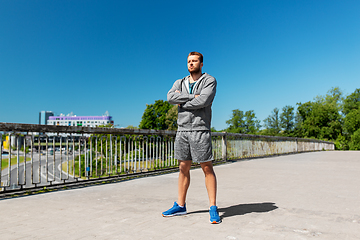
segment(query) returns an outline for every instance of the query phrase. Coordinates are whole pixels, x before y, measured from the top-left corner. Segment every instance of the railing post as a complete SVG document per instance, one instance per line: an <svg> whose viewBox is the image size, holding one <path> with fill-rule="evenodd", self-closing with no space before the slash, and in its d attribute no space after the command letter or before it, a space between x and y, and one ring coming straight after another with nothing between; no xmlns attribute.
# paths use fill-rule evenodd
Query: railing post
<svg viewBox="0 0 360 240"><path fill-rule="evenodd" d="M227 134L225 131L224 134L222 137L222 157L223 161L226 161L227 159Z"/></svg>

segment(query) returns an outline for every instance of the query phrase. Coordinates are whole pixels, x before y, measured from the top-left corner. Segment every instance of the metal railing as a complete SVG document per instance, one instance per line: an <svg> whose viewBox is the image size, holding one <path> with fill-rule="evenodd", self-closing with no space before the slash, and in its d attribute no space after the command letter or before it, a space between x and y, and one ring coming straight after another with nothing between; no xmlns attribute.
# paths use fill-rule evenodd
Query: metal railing
<svg viewBox="0 0 360 240"><path fill-rule="evenodd" d="M137 174L145 174L168 170L175 169L178 163L174 156L174 147L175 131L129 129L80 127L6 123L0 123L0 137L6 136L6 148L1 140L0 147L2 153L0 157L0 174L1 186L0 191L9 192L20 189L31 189L48 186L65 185L74 183L95 181L129 176ZM334 150L334 143L310 139L226 133L222 133L212 133L212 139L214 162L233 160L237 159L300 152L326 150Z"/></svg>

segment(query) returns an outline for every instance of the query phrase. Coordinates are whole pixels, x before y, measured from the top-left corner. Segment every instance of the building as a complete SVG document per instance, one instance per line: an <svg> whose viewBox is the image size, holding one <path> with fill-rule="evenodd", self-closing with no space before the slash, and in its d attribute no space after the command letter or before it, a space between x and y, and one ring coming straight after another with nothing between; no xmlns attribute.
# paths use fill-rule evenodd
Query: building
<svg viewBox="0 0 360 240"><path fill-rule="evenodd" d="M49 117L54 116L54 113L51 111L43 111L39 112L39 124L46 125L48 120L49 120Z"/></svg>
<svg viewBox="0 0 360 240"><path fill-rule="evenodd" d="M3 150L8 153L11 147L19 147L19 150L24 144L24 140L25 138L26 137L17 135L19 136L11 135L10 137L8 134L2 144L4 149ZM27 146L29 146L29 143L27 143ZM1 142L1 138L0 140Z"/></svg>
<svg viewBox="0 0 360 240"><path fill-rule="evenodd" d="M75 116L77 115L69 116L65 116L61 114L60 116L50 116L47 122L47 125L66 126L71 126L96 127L101 125L114 124L114 122L112 119L112 117L107 114L103 116Z"/></svg>

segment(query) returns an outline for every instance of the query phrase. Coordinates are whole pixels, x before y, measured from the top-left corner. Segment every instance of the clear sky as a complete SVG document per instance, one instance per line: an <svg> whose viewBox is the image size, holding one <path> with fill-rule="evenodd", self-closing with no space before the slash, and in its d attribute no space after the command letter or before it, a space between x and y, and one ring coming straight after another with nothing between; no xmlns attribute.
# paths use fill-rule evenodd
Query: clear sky
<svg viewBox="0 0 360 240"><path fill-rule="evenodd" d="M186 58L189 52L198 51L204 54L204 71L214 76L219 83L213 107L213 126L218 130L226 128L233 109L253 110L259 120L264 120L275 107L281 108L288 104L296 107L296 103L310 101L318 95L324 95L331 87L339 87L347 96L360 86L360 1L332 0L293 0L183 1L60 0L55 1L43 0L0 0L0 122L38 123L38 112L44 110L67 114L71 112L77 115L103 115L107 110L120 127L131 125L138 126L147 103L151 104L160 99L164 100L174 81L187 75Z"/></svg>

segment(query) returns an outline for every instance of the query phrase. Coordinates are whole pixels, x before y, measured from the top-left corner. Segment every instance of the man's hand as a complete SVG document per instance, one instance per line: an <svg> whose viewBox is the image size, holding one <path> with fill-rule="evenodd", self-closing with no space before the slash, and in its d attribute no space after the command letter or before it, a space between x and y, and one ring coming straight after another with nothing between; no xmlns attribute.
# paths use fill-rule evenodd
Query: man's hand
<svg viewBox="0 0 360 240"><path fill-rule="evenodd" d="M177 90L174 92L180 93L182 93L178 90ZM182 107L180 106L182 105L178 104L179 107Z"/></svg>
<svg viewBox="0 0 360 240"><path fill-rule="evenodd" d="M201 95L195 95L195 98L199 97Z"/></svg>

